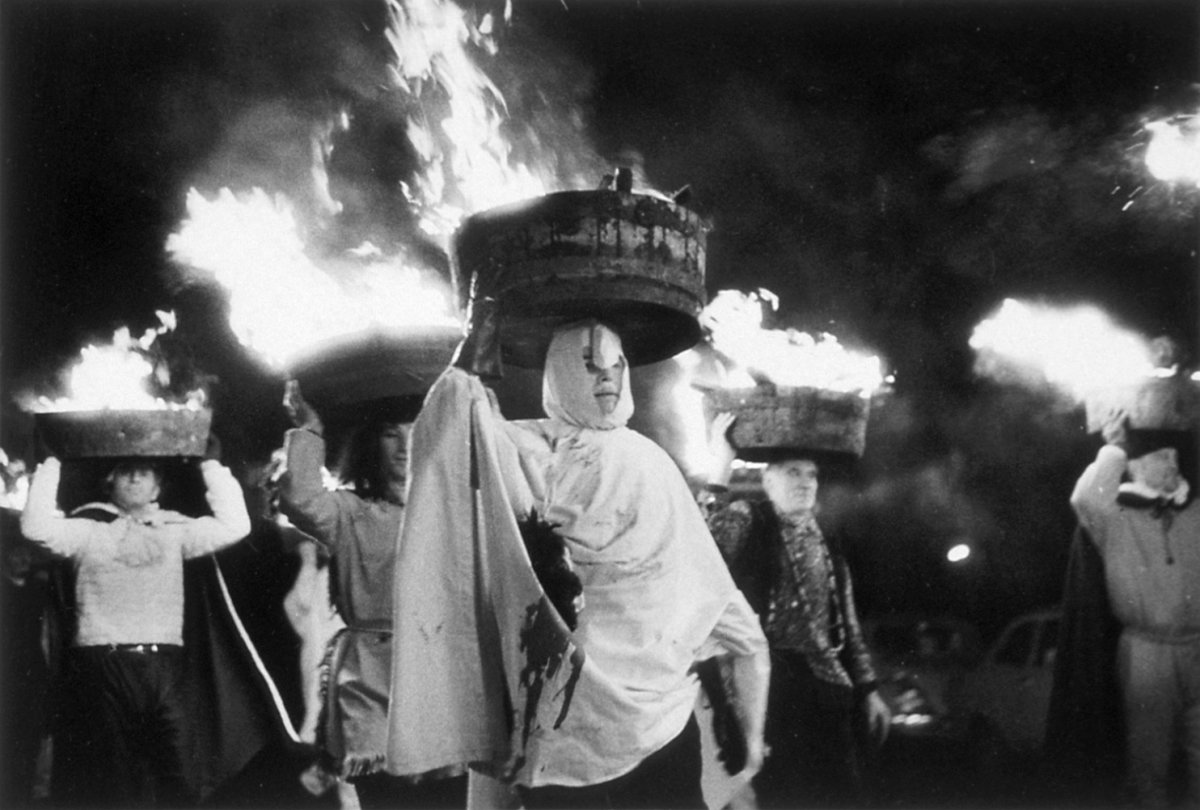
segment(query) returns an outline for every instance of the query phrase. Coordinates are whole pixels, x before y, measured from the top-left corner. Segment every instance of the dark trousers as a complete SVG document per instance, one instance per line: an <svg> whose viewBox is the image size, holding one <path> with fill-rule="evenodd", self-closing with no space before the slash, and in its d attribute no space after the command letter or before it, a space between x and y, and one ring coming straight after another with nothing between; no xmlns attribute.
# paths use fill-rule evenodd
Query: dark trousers
<svg viewBox="0 0 1200 810"><path fill-rule="evenodd" d="M64 658L64 676L55 726L52 789L57 803L69 806L104 807L177 807L195 804L183 776L183 648L176 646L159 646L158 651L135 651L118 647L86 647L70 649Z"/></svg>
<svg viewBox="0 0 1200 810"><path fill-rule="evenodd" d="M414 810L430 809L465 810L467 801L468 779L467 774L441 779L426 779L415 783L407 778L380 772L350 779L355 788L361 807L365 810L385 810L389 808L410 808Z"/></svg>
<svg viewBox="0 0 1200 810"><path fill-rule="evenodd" d="M594 785L579 787L548 786L520 790L525 810L582 810L596 808L626 808L642 810L677 808L690 808L701 810L705 807L701 787L701 746L699 728L693 715L683 731L674 740L644 760L632 771L616 779Z"/></svg>
<svg viewBox="0 0 1200 810"><path fill-rule="evenodd" d="M836 807L862 806L866 798L863 791L862 770L854 727L857 706L853 690L820 680L813 673L801 652L774 649L771 654L772 667L765 738L771 754L753 783L761 808Z"/></svg>

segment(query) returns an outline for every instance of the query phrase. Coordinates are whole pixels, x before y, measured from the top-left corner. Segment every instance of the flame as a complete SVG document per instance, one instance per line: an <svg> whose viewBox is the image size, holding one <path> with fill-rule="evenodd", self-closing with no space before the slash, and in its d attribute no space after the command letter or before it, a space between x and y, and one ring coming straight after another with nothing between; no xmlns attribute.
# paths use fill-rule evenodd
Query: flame
<svg viewBox="0 0 1200 810"><path fill-rule="evenodd" d="M130 410L199 409L204 406L205 396L202 390L191 391L182 402L171 402L154 393L167 387L170 381L165 365L155 362L153 351L156 338L175 329L176 323L175 313L158 311L159 326L146 330L140 338L134 339L128 327L121 327L114 332L112 343L107 345L89 345L82 348L79 361L66 374L64 395L53 398L44 395L24 402L23 408L34 412L113 409Z"/></svg>
<svg viewBox="0 0 1200 810"><path fill-rule="evenodd" d="M1056 307L1006 299L996 314L975 326L969 345L977 352L977 372L996 377L1015 374L1021 377L1040 377L1065 393L1077 402L1084 402L1094 393L1117 386L1134 383L1156 374L1151 342L1139 334L1120 327L1106 314L1094 306Z"/></svg>
<svg viewBox="0 0 1200 810"><path fill-rule="evenodd" d="M554 175L511 160L512 147L500 131L508 115L503 95L472 56L471 45L488 54L495 54L494 19L489 13L476 25L462 8L447 0L388 0L389 22L387 37L396 58L393 71L394 84L415 102L419 112L408 120L408 139L423 165L419 176L403 187L425 233L443 237L453 232L466 214L546 193ZM440 99L426 89L429 84L442 92ZM511 5L506 3L505 20L511 15Z"/></svg>
<svg viewBox="0 0 1200 810"><path fill-rule="evenodd" d="M824 333L816 337L793 329L771 330L762 327L764 305L777 309L778 299L766 289L747 294L732 289L718 292L701 315L701 323L709 331L712 345L735 364L726 378L716 383L724 387L750 387L761 377L778 386L811 387L846 393L857 393L868 398L887 383L878 357L848 350L832 335Z"/></svg>
<svg viewBox="0 0 1200 810"><path fill-rule="evenodd" d="M1150 122L1144 127L1151 135L1145 154L1145 163L1150 172L1160 180L1191 184L1200 187L1200 114L1176 117Z"/></svg>
<svg viewBox="0 0 1200 810"><path fill-rule="evenodd" d="M192 188L187 197L188 216L168 239L167 250L176 261L210 274L230 293L230 326L239 341L277 368L285 368L294 358L325 341L370 330L413 326L458 327L460 323L451 306L448 290L430 280L428 273L406 263L403 256L390 258L369 242L341 257L318 264L308 255L289 202L279 194L273 198L258 187L241 196L224 187L212 201Z"/></svg>

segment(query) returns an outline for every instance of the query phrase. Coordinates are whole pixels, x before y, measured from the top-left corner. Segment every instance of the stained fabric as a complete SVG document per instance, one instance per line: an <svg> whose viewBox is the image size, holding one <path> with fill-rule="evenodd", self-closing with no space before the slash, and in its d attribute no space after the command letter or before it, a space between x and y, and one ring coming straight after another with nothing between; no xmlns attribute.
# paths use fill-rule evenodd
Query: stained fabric
<svg viewBox="0 0 1200 810"><path fill-rule="evenodd" d="M409 510L400 542L396 579L395 649L406 653L393 659L388 767L393 773L415 773L459 762L475 762L526 786L595 784L621 775L676 737L690 718L698 687L691 666L733 602L748 614L678 470L661 448L627 428L590 429L555 419L509 424L498 418L479 379L449 368L433 387L413 431ZM577 633L570 633L539 587L523 547L516 518L535 504L564 537L583 585L585 604ZM562 412L578 416L580 409L568 404Z"/></svg>

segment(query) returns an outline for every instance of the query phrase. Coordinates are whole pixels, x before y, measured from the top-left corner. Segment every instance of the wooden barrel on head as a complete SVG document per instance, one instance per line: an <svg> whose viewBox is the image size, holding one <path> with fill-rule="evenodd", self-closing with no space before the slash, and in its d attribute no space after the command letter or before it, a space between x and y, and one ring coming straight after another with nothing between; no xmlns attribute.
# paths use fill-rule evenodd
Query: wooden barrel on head
<svg viewBox="0 0 1200 810"><path fill-rule="evenodd" d="M702 335L697 318L706 301L704 282L707 223L697 215L671 200L648 194L611 190L559 192L482 212L465 219L453 242L452 271L460 305L465 308L472 297L496 299L500 315L502 355L506 363L528 368L541 367L554 329L575 321L596 319L611 325L620 335L630 364L640 365L666 359L696 344Z"/></svg>
<svg viewBox="0 0 1200 810"><path fill-rule="evenodd" d="M790 451L808 451L835 456L861 457L865 449L870 400L857 393L849 393L809 387L783 387L761 384L753 387L707 389L704 395L704 407L709 420L716 413L731 412L736 418L729 436L739 458L749 461L771 461Z"/></svg>
<svg viewBox="0 0 1200 810"><path fill-rule="evenodd" d="M37 429L49 449L58 457L65 460L126 457L195 457L204 456L211 428L212 412L208 409L177 408L148 410L119 410L115 409L44 412L35 415Z"/></svg>
<svg viewBox="0 0 1200 810"><path fill-rule="evenodd" d="M1125 413L1133 427L1143 429L1200 430L1200 382L1179 374L1166 377L1149 378L1139 383L1113 387L1095 393L1087 399L1085 406L1088 433L1100 432L1108 419L1118 412Z"/></svg>

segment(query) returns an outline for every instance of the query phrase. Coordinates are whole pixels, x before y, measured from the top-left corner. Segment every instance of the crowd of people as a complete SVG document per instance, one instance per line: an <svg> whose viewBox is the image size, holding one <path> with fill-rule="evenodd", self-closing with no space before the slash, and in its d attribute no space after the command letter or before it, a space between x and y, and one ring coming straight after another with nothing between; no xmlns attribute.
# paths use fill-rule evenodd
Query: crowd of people
<svg viewBox="0 0 1200 810"><path fill-rule="evenodd" d="M696 708L707 694L723 767L740 787L730 804L765 807L856 807L871 803L865 764L888 736L890 719L861 630L850 569L836 539L821 531L817 497L822 469L840 461L810 447L779 448L762 469L762 498L736 497L730 490L732 414L718 414L710 425L713 465L707 484L695 492L666 451L626 425L634 409L628 363L618 331L594 320L561 327L550 342L543 377L542 420L505 419L489 385L501 371L494 313L483 312L420 406L383 399L363 409L336 462L328 457L325 419L291 381L282 400L290 422L274 472L264 476L269 506L255 508L214 445L203 460L111 459L95 478L102 499L64 478L65 461L41 457L18 527L5 526L3 616L10 657L4 677L4 806L171 807L234 803L228 786L268 750L284 751L297 784L340 807L704 808L702 743ZM1098 552L1120 638L1110 664L1120 685L1126 769L1138 803L1164 806L1172 753L1184 750L1192 801L1200 798L1200 514L1179 461L1188 436L1134 429L1118 417L1071 498L1087 541ZM246 615L246 599L275 589L235 575L226 557L248 544L293 589L258 619ZM274 677L267 624L276 611L289 622L292 682Z"/></svg>

